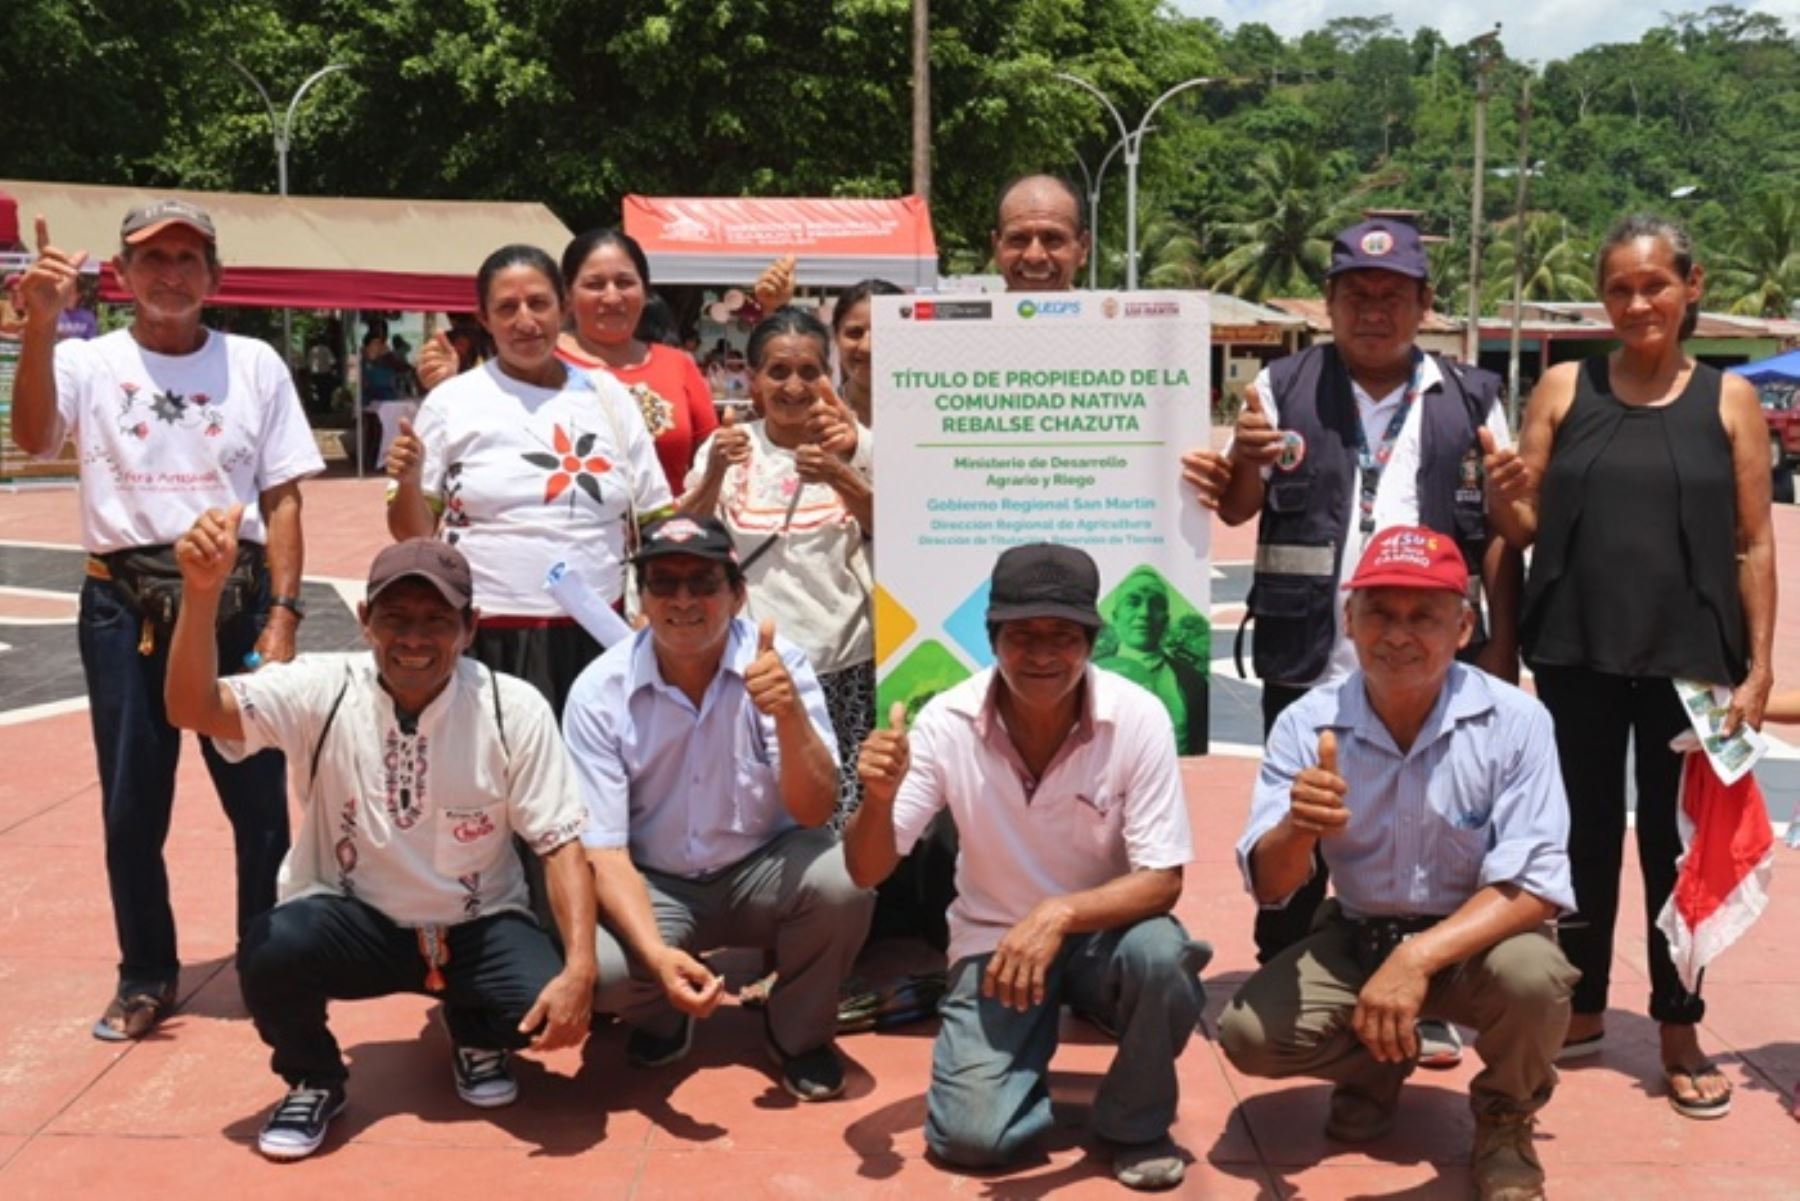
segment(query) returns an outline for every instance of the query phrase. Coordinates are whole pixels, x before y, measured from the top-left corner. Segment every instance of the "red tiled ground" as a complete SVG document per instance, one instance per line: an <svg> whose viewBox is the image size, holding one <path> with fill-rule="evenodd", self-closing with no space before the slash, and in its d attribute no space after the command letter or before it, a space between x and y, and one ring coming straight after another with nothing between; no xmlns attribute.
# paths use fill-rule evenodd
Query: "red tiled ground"
<svg viewBox="0 0 1800 1201"><path fill-rule="evenodd" d="M154 1039L122 1049L87 1035L112 983L113 941L99 852L97 787L85 714L71 713L0 727L0 1197L10 1201L150 1195L287 1197L572 1198L1076 1198L1119 1195L1080 1127L1109 1048L1072 1020L1052 1078L1059 1125L1040 1160L1007 1174L949 1174L924 1159L921 1131L930 1028L842 1041L853 1070L848 1097L832 1105L798 1106L771 1084L753 1015L727 1008L702 1029L689 1062L659 1073L627 1069L617 1027L599 1029L584 1049L521 1065L524 1099L513 1109L486 1114L461 1107L450 1088L445 1035L421 998L335 1006L333 1020L355 1075L352 1101L324 1154L300 1165L271 1166L254 1154L252 1136L279 1088L241 1006L229 961L232 896L228 830L192 745L185 759L169 857L185 961L182 1010ZM1608 1052L1569 1072L1542 1121L1540 1145L1556 1197L1649 1199L1730 1196L1746 1201L1800 1196L1800 1129L1787 1114L1800 1074L1800 959L1789 950L1800 927L1790 897L1800 855L1781 851L1771 912L1712 972L1705 1035L1738 1088L1735 1113L1715 1124L1681 1120L1660 1098L1654 1028L1643 1017L1641 894L1628 867ZM1196 1159L1181 1195L1199 1198L1462 1198L1470 1189L1464 1160L1470 1128L1463 1091L1474 1067L1416 1076L1394 1136L1351 1153L1323 1141L1324 1085L1246 1080L1228 1066L1208 1039L1196 1038L1182 1061L1183 1103L1175 1134ZM1212 1016L1251 967L1250 916L1230 856L1256 765L1245 759L1191 760L1184 769L1199 851L1179 914L1219 952L1206 974ZM309 575L356 579L383 538L378 482L330 481L308 489ZM0 493L0 527L9 539L71 545L78 539L72 492ZM1776 514L1790 596L1800 595L1800 509ZM1784 679L1800 682L1800 606L1786 607L1776 662ZM1249 535L1221 530L1216 558L1247 558ZM890 950L873 970L907 960Z"/></svg>

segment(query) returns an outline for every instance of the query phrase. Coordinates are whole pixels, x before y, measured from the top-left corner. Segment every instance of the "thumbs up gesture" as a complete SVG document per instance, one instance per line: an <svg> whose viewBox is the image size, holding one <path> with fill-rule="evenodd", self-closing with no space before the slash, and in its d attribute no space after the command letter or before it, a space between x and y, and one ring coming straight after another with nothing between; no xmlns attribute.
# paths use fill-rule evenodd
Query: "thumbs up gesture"
<svg viewBox="0 0 1800 1201"><path fill-rule="evenodd" d="M760 622L756 654L743 676L747 692L759 712L778 721L804 712L794 682L774 644L776 629L773 620L765 619Z"/></svg>
<svg viewBox="0 0 1800 1201"><path fill-rule="evenodd" d="M36 259L19 280L17 290L28 325L43 326L47 323L52 325L73 300L76 294L80 269L89 257L86 251L70 254L51 245L46 218L40 215L35 220Z"/></svg>
<svg viewBox="0 0 1800 1201"><path fill-rule="evenodd" d="M858 441L856 415L838 395L828 379L821 378L818 382L815 400L808 414L808 432L810 440L829 453L847 457L854 453Z"/></svg>
<svg viewBox="0 0 1800 1201"><path fill-rule="evenodd" d="M1491 431L1485 425L1478 430L1478 440L1483 456L1483 467L1488 496L1492 499L1509 503L1529 498L1535 494L1537 482L1532 471L1511 446L1500 450Z"/></svg>
<svg viewBox="0 0 1800 1201"><path fill-rule="evenodd" d="M218 593L236 562L239 542L238 531L246 505L238 503L225 510L211 509L201 515L190 529L176 541L175 554L183 580L184 593Z"/></svg>
<svg viewBox="0 0 1800 1201"><path fill-rule="evenodd" d="M445 331L439 328L417 351L415 372L423 388L428 391L454 377L460 371L460 360Z"/></svg>
<svg viewBox="0 0 1800 1201"><path fill-rule="evenodd" d="M1273 425L1263 407L1262 399L1256 387L1252 385L1245 390L1244 401L1235 423L1232 460L1249 462L1260 468L1272 465L1279 456L1283 442L1282 432Z"/></svg>
<svg viewBox="0 0 1800 1201"><path fill-rule="evenodd" d="M1197 447L1184 453L1181 459L1183 481L1194 488L1199 505L1208 510L1217 510L1221 497L1230 483L1231 475L1230 461L1221 453L1208 447Z"/></svg>
<svg viewBox="0 0 1800 1201"><path fill-rule="evenodd" d="M420 483L424 453L423 443L416 433L411 420L403 417L399 422L399 431L389 449L386 464L386 474L397 482L416 485Z"/></svg>
<svg viewBox="0 0 1800 1201"><path fill-rule="evenodd" d="M1328 728L1319 735L1317 764L1301 772L1290 791L1290 819L1296 827L1310 834L1327 837L1341 832L1349 822L1350 812L1344 802L1348 785L1338 772L1338 750L1336 733Z"/></svg>
<svg viewBox="0 0 1800 1201"><path fill-rule="evenodd" d="M874 729L864 740L858 755L857 770L864 787L864 804L891 805L910 765L910 747L906 724L906 704L895 701L890 707L887 727Z"/></svg>
<svg viewBox="0 0 1800 1201"><path fill-rule="evenodd" d="M722 479L728 467L747 463L751 456L751 442L749 432L738 422L737 407L733 405L723 408L720 428L714 433L705 471L716 480Z"/></svg>
<svg viewBox="0 0 1800 1201"><path fill-rule="evenodd" d="M759 307L766 313L771 313L789 302L795 287L796 257L790 254L777 258L762 272L753 288L753 293Z"/></svg>

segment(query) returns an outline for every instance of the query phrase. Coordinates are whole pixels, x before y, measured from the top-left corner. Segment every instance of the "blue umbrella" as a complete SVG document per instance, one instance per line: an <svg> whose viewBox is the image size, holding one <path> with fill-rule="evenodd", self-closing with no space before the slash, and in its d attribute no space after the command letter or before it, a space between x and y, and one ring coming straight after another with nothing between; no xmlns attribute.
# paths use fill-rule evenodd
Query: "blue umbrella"
<svg viewBox="0 0 1800 1201"><path fill-rule="evenodd" d="M1729 371L1757 381L1768 379L1784 379L1800 383L1800 349L1795 349L1767 359L1730 367Z"/></svg>

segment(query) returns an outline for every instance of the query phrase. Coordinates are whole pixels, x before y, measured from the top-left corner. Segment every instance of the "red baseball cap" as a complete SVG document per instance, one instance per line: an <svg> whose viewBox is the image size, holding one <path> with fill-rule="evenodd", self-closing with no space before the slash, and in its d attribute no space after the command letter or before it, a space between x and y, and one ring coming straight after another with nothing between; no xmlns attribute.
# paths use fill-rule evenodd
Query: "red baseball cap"
<svg viewBox="0 0 1800 1201"><path fill-rule="evenodd" d="M1466 596L1468 588L1468 572L1461 550L1451 537L1422 526L1401 526L1384 529L1371 538L1352 578L1345 587L1349 589L1393 587L1448 591Z"/></svg>

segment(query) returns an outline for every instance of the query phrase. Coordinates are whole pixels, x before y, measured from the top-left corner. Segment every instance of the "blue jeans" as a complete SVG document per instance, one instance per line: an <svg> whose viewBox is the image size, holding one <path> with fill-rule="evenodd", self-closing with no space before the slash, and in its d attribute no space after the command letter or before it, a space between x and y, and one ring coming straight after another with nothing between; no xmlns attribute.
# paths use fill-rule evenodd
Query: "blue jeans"
<svg viewBox="0 0 1800 1201"><path fill-rule="evenodd" d="M1175 1063L1201 1016L1204 997L1198 974L1211 956L1210 946L1191 940L1175 918L1159 915L1126 928L1069 937L1047 975L1046 1001L1022 1013L980 995L981 979L991 955L969 956L952 967L948 991L940 1007L942 1023L934 1048L925 1133L929 1148L943 1161L966 1168L1003 1166L1053 1123L1046 1074L1057 1044L1061 1004L1094 1018L1117 1034L1119 1050L1098 1091L1093 1108L1092 1128L1100 1137L1119 1144L1145 1144L1165 1135L1174 1119L1179 1095Z"/></svg>
<svg viewBox="0 0 1800 1201"><path fill-rule="evenodd" d="M180 969L163 847L169 830L181 733L166 720L163 694L168 652L166 635L159 634L151 654L139 654L141 620L111 582L88 578L81 591L78 633L101 783L107 872L120 951L119 988L122 993L173 987ZM237 927L240 938L254 918L274 905L276 873L289 845L284 757L275 751L264 752L236 765L226 763L203 737L202 754L235 836L237 879ZM221 673L237 672L255 643L266 613L266 580L261 594L248 611L220 627L217 645Z"/></svg>

